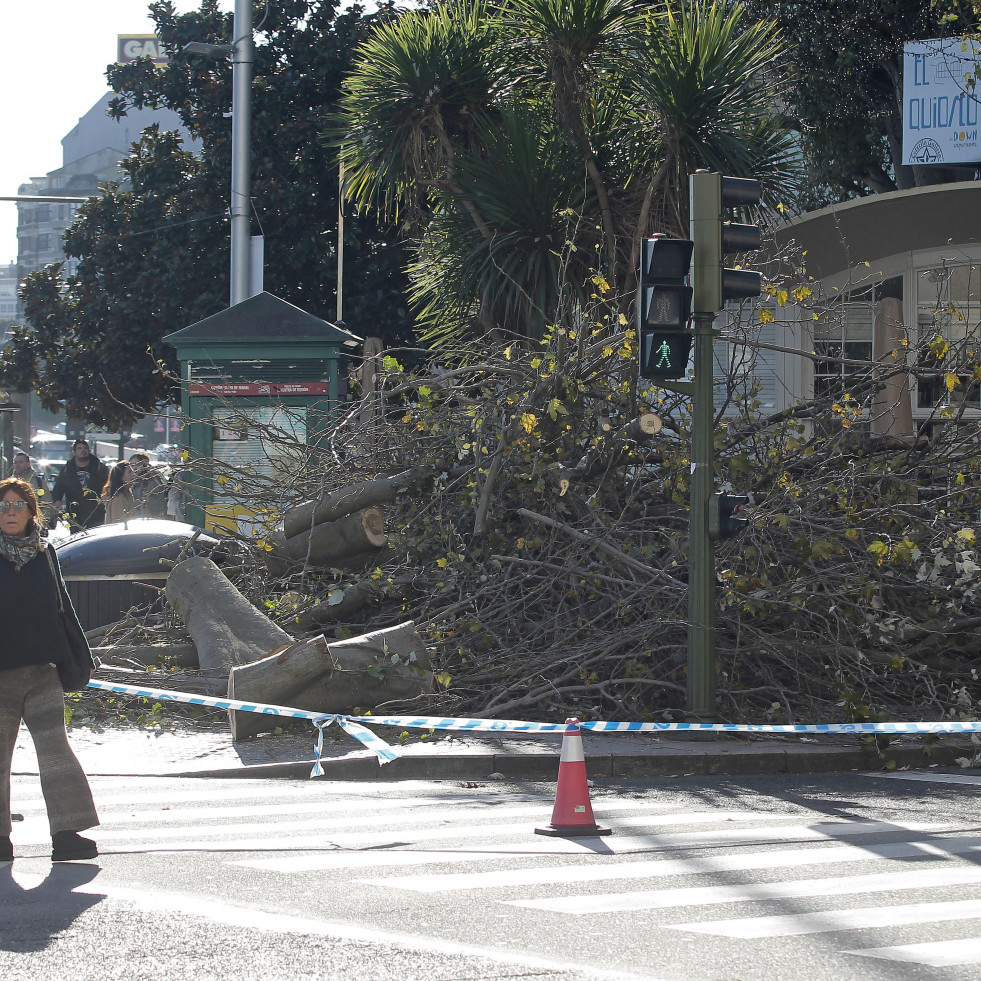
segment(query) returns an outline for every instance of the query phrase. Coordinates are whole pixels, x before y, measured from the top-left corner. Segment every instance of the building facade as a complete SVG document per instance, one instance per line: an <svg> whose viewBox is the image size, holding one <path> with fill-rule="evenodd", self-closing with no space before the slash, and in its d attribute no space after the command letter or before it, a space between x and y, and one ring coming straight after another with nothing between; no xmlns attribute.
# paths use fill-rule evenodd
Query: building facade
<svg viewBox="0 0 981 981"><path fill-rule="evenodd" d="M981 211L981 180L960 183L933 185L856 199L801 216L776 229L774 254L795 252L805 272L799 279L821 302L765 302L774 320L757 328L758 352L747 368L747 386L753 386L763 414L780 412L805 399L843 396L872 365L940 368L931 358L930 345L963 354L962 362L970 364L975 346L981 360L981 228L976 217ZM936 369L920 379L897 372L858 424L875 434L904 437L929 436L956 417L958 424L981 422L981 384L973 374L961 373L955 382ZM718 343L716 353L720 369L738 368L741 345Z"/></svg>

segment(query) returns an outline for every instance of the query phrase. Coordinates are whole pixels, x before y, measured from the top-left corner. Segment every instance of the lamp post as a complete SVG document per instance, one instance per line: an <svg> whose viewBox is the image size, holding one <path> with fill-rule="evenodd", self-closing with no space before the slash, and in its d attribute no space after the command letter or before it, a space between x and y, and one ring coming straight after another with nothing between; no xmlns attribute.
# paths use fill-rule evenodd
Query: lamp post
<svg viewBox="0 0 981 981"><path fill-rule="evenodd" d="M185 53L198 54L214 58L231 58L233 71L232 84L232 147L230 205L229 209L231 242L230 255L230 307L251 296L250 212L251 208L250 179L251 95L254 56L252 0L235 0L233 27L234 42L230 45L219 45L200 42L190 42L181 50Z"/></svg>

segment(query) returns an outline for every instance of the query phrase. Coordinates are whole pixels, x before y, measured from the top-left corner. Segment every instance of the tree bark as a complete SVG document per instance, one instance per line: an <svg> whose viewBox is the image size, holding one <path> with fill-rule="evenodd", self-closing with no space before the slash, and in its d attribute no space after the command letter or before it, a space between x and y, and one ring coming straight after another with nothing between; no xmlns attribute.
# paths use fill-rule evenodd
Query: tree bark
<svg viewBox="0 0 981 981"><path fill-rule="evenodd" d="M116 644L92 647L93 654L99 657L104 662L110 659L120 659L132 661L149 666L155 666L163 664L181 667L196 668L200 665L197 650L193 644L156 644L148 645Z"/></svg>
<svg viewBox="0 0 981 981"><path fill-rule="evenodd" d="M311 629L318 625L340 621L369 605L387 599L404 599L413 592L412 576L391 582L367 580L330 593L327 599L298 614L296 621L301 630Z"/></svg>
<svg viewBox="0 0 981 981"><path fill-rule="evenodd" d="M262 704L273 704L315 712L344 714L371 708L382 702L412 698L429 691L433 684L428 652L412 621L361 636L328 644L322 635L287 647L251 664L237 666L229 673L228 694L230 698ZM255 713L229 712L233 741L273 729L282 724L282 717Z"/></svg>
<svg viewBox="0 0 981 981"><path fill-rule="evenodd" d="M263 657L270 651L292 642L292 637L256 609L228 580L217 566L209 559L195 556L187 559L175 566L167 580L166 595L169 602L184 622L197 649L200 667L205 670L228 670L235 665L248 663Z"/></svg>
<svg viewBox="0 0 981 981"><path fill-rule="evenodd" d="M417 467L388 477L376 478L341 488L318 502L307 502L289 510L284 517L284 532L287 539L309 532L316 526L362 509L390 503L401 493L433 475L433 471L426 467Z"/></svg>
<svg viewBox="0 0 981 981"><path fill-rule="evenodd" d="M385 532L385 518L377 508L365 508L332 521L317 525L310 530L281 542L277 537L273 539L274 552L278 550L281 557L295 563L307 563L311 565L329 565L333 561L371 549L379 548L389 542Z"/></svg>

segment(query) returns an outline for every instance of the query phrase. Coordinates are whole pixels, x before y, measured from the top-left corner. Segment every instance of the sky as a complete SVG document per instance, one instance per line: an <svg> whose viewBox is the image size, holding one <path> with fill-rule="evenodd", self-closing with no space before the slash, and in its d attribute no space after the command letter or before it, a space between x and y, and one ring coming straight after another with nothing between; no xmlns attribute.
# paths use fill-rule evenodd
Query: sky
<svg viewBox="0 0 981 981"><path fill-rule="evenodd" d="M61 140L108 89L105 77L105 67L116 59L117 35L153 34L154 25L148 13L149 0L0 0L0 196L16 195L20 184L62 166ZM15 261L17 209L15 203L0 201L0 264ZM174 0L179 13L199 8L196 0ZM220 0L220 9L232 11L235 0Z"/></svg>

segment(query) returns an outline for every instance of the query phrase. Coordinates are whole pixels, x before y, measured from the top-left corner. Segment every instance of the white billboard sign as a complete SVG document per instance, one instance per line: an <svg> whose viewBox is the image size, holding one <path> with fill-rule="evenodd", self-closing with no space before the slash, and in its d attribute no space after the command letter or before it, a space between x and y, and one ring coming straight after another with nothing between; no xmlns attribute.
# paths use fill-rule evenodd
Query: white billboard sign
<svg viewBox="0 0 981 981"><path fill-rule="evenodd" d="M981 144L979 140L979 95L970 83L981 65L981 43L958 38L911 42L904 45L903 124L903 164L937 165L981 162Z"/></svg>

